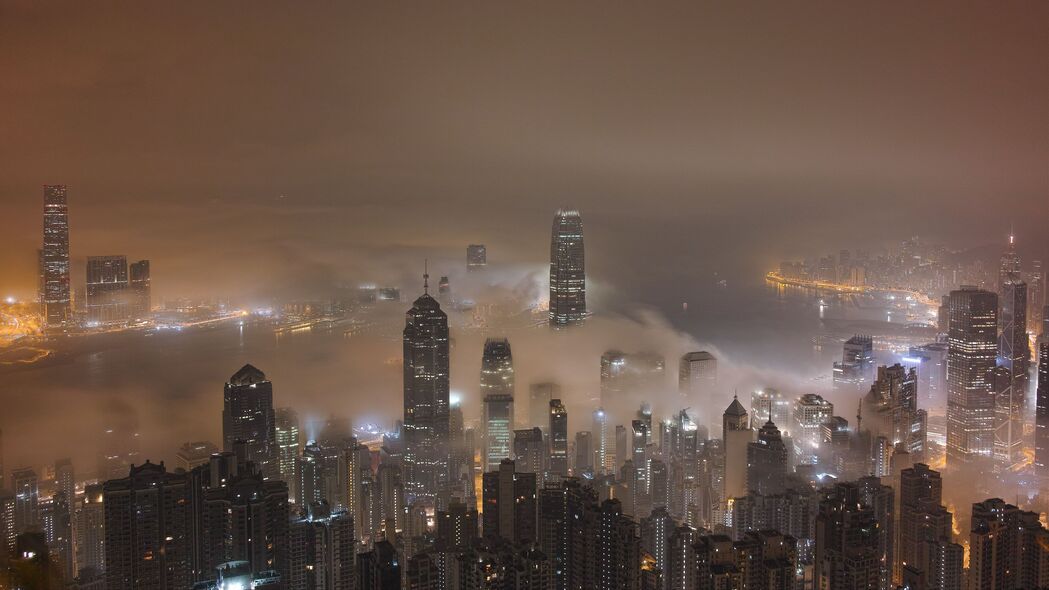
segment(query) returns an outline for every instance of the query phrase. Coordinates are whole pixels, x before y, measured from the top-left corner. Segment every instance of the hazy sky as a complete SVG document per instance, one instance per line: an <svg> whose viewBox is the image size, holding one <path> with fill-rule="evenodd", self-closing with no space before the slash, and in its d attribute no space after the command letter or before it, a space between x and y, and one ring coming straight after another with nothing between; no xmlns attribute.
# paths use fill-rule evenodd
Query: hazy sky
<svg viewBox="0 0 1049 590"><path fill-rule="evenodd" d="M41 184L69 184L73 256L119 253L151 259L160 295L184 292L310 290L415 268L422 257L461 261L466 243L485 242L493 260L540 264L547 255L551 213L562 204L583 210L591 274L643 300L645 288L678 279L683 268L697 272L759 269L787 256L885 243L918 232L952 239L972 230L975 243L999 240L1013 223L1026 248L1046 251L1049 219L1049 2L925 2L685 3L211 3L0 2L0 193L4 222L0 243L0 289L31 295L40 233Z"/></svg>

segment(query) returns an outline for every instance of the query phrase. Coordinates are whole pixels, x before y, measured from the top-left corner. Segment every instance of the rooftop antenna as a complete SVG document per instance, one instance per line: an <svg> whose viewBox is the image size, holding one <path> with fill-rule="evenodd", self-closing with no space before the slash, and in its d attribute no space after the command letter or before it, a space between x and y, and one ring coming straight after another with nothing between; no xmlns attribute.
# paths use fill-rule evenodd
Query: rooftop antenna
<svg viewBox="0 0 1049 590"><path fill-rule="evenodd" d="M423 276L424 280L424 294L428 294L428 277L429 279L428 270L428 259L424 259L424 272Z"/></svg>

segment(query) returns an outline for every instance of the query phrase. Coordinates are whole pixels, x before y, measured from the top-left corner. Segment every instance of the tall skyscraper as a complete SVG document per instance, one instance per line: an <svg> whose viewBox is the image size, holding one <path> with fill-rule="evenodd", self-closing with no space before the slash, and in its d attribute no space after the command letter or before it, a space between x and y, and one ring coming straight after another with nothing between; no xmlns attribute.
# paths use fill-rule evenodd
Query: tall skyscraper
<svg viewBox="0 0 1049 590"><path fill-rule="evenodd" d="M714 393L717 381L717 358L707 351L695 351L684 354L679 361L679 391L686 399L686 403L699 404L708 403L710 395Z"/></svg>
<svg viewBox="0 0 1049 590"><path fill-rule="evenodd" d="M1027 406L1026 401L1029 380L1030 352L1027 331L1027 285L1017 276L1009 276L1001 285L1001 295L999 300L998 377L995 384L996 395L995 402L996 421L995 430L995 459L1004 466L1010 466L1016 461L1022 459L1022 429Z"/></svg>
<svg viewBox="0 0 1049 590"><path fill-rule="evenodd" d="M267 379L263 372L248 363L235 373L224 387L223 432L223 443L225 451L233 451L237 443L243 443L247 460L254 462L267 479L276 479L280 477L278 444L276 438L275 415L273 407L272 383Z"/></svg>
<svg viewBox="0 0 1049 590"><path fill-rule="evenodd" d="M925 451L927 432L927 415L925 411L918 408L918 374L915 368L908 370L898 363L892 366L879 366L877 372L877 377L863 400L864 412L864 423L875 437L882 436L894 445L901 443L915 461L923 460Z"/></svg>
<svg viewBox="0 0 1049 590"><path fill-rule="evenodd" d="M485 470L490 471L498 468L501 461L511 457L511 442L514 425L514 398L515 382L512 355L509 341L504 338L490 338L485 341L480 378L480 387L483 400L484 454Z"/></svg>
<svg viewBox="0 0 1049 590"><path fill-rule="evenodd" d="M792 404L786 395L773 388L763 388L752 392L750 414L752 430L758 431L768 422L773 422L781 433L789 432Z"/></svg>
<svg viewBox="0 0 1049 590"><path fill-rule="evenodd" d="M41 253L44 315L47 326L57 326L71 319L70 294L70 265L68 212L65 185L44 185L43 246Z"/></svg>
<svg viewBox="0 0 1049 590"><path fill-rule="evenodd" d="M512 457L519 471L536 474L538 481L542 483L546 469L548 455L542 431L537 427L525 429L518 429L513 431L513 450Z"/></svg>
<svg viewBox="0 0 1049 590"><path fill-rule="evenodd" d="M1039 344L1038 361L1038 378L1036 400L1035 442L1035 455L1034 462L1036 475L1049 479L1049 341L1044 341Z"/></svg>
<svg viewBox="0 0 1049 590"><path fill-rule="evenodd" d="M1031 260L1031 270L1025 274L1025 281L1028 287L1028 310L1027 314L1028 324L1037 335L1042 333L1041 324L1043 320L1043 309L1045 305L1045 298L1046 276L1042 266L1041 260Z"/></svg>
<svg viewBox="0 0 1049 590"><path fill-rule="evenodd" d="M568 456L568 417L566 409L560 399L552 399L549 403L548 415L549 465L550 475L560 477L567 477L569 473Z"/></svg>
<svg viewBox="0 0 1049 590"><path fill-rule="evenodd" d="M942 484L939 473L930 469L924 463L918 463L902 471L899 478L899 522L896 564L898 569L896 575L897 583L907 583L909 587L945 590L961 590L963 557L964 549L952 541L952 529L953 517L942 505Z"/></svg>
<svg viewBox="0 0 1049 590"><path fill-rule="evenodd" d="M600 408L593 412L593 427L591 431L593 438L594 454L593 467L596 474L616 474L616 449L614 435L614 429L610 424L608 416L604 409Z"/></svg>
<svg viewBox="0 0 1049 590"><path fill-rule="evenodd" d="M662 393L665 375L665 360L663 356L650 352L642 352L630 354L615 350L604 352L600 360L600 405L616 416L626 407L630 407L648 397Z"/></svg>
<svg viewBox="0 0 1049 590"><path fill-rule="evenodd" d="M435 498L439 482L447 477L449 422L449 335L447 317L436 300L428 292L428 274L424 274L424 294L417 299L406 315L406 324L403 331L404 457L406 492L409 502L421 496Z"/></svg>
<svg viewBox="0 0 1049 590"><path fill-rule="evenodd" d="M88 321L100 324L127 321L131 316L132 304L129 290L128 267L126 257L122 255L109 255L107 256L91 256L87 257L86 278L86 298L85 305Z"/></svg>
<svg viewBox="0 0 1049 590"><path fill-rule="evenodd" d="M471 244L467 246L466 260L468 271L475 271L485 269L487 264L486 255L486 247L482 244Z"/></svg>
<svg viewBox="0 0 1049 590"><path fill-rule="evenodd" d="M999 288L1008 281L1021 278L1022 269L1021 260L1016 250L1015 239L1015 235L1010 235L1007 249L1002 255L1000 261L998 283Z"/></svg>
<svg viewBox="0 0 1049 590"><path fill-rule="evenodd" d="M850 482L837 484L824 490L816 519L814 573L814 587L832 589L875 589L888 590L891 570L892 554L888 549L891 545L891 530L887 527L877 505L865 496L862 484Z"/></svg>
<svg viewBox="0 0 1049 590"><path fill-rule="evenodd" d="M748 444L746 452L746 490L750 493L754 493L766 495L777 494L781 492L788 472L788 451L783 441L779 430L773 422L769 421L758 431L757 440Z"/></svg>
<svg viewBox="0 0 1049 590"><path fill-rule="evenodd" d="M871 336L861 335L855 335L844 342L842 361L833 363L833 384L835 389L840 391L865 390L873 376L874 370L873 340Z"/></svg>
<svg viewBox="0 0 1049 590"><path fill-rule="evenodd" d="M751 442L753 433L750 428L747 412L735 396L723 414L723 435L725 459L724 498L728 499L741 497L747 494L747 446Z"/></svg>
<svg viewBox="0 0 1049 590"><path fill-rule="evenodd" d="M549 298L549 315L551 326L560 327L581 323L587 315L586 301L585 263L582 221L579 212L574 210L558 210L553 221L551 241Z"/></svg>
<svg viewBox="0 0 1049 590"><path fill-rule="evenodd" d="M799 462L814 463L816 452L822 441L821 426L834 415L834 405L817 394L804 394L795 402L794 411L792 436Z"/></svg>
<svg viewBox="0 0 1049 590"><path fill-rule="evenodd" d="M529 387L529 422L526 426L539 426L544 432L548 433L549 411L549 405L551 400L561 398L561 388L559 384L551 382L543 382L541 383L532 383Z"/></svg>
<svg viewBox="0 0 1049 590"><path fill-rule="evenodd" d="M132 313L133 317L140 318L148 316L152 310L150 260L140 260L129 264L129 288L131 296Z"/></svg>
<svg viewBox="0 0 1049 590"><path fill-rule="evenodd" d="M12 476L12 487L15 497L14 529L17 535L36 528L40 526L39 492L39 482L36 472L30 468L13 469Z"/></svg>
<svg viewBox="0 0 1049 590"><path fill-rule="evenodd" d="M105 546L105 587L109 590L172 590L191 587L191 494L188 474L168 473L164 466L147 462L142 465L132 467L128 477L104 482L103 495Z"/></svg>
<svg viewBox="0 0 1049 590"><path fill-rule="evenodd" d="M483 498L482 529L485 536L500 537L512 543L527 544L537 542L537 474L517 472L514 460L504 459L497 468L484 473L482 487Z"/></svg>
<svg viewBox="0 0 1049 590"><path fill-rule="evenodd" d="M275 439L278 450L278 462L280 479L288 483L290 497L297 498L294 484L296 480L296 460L299 454L300 444L300 429L298 415L293 408L285 407L275 409Z"/></svg>
<svg viewBox="0 0 1049 590"><path fill-rule="evenodd" d="M948 340L948 400L947 423L947 457L949 463L966 463L980 457L988 458L992 457L996 421L995 410L994 372L997 348L997 319L998 303L996 294L973 287L963 287L950 293L948 304L949 323Z"/></svg>
<svg viewBox="0 0 1049 590"><path fill-rule="evenodd" d="M74 520L76 528L75 538L76 568L79 572L89 567L101 573L105 568L104 556L105 546L104 524L105 518L103 504L103 486L100 484L86 485L81 503Z"/></svg>

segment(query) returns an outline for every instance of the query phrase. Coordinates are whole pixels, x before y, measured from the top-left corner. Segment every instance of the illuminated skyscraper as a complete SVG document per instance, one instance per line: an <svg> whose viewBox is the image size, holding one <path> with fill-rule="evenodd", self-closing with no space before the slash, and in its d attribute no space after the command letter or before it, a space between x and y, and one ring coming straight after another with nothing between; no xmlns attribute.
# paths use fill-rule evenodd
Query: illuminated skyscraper
<svg viewBox="0 0 1049 590"><path fill-rule="evenodd" d="M994 375L997 347L997 319L998 303L996 294L973 287L963 287L950 293L948 305L949 321L947 439L947 457L949 463L967 463L978 457L992 457L995 430Z"/></svg>
<svg viewBox="0 0 1049 590"><path fill-rule="evenodd" d="M644 352L629 354L616 350L608 350L602 356L600 362L600 405L615 414L620 411L625 404L631 405L650 396L662 393L662 387L665 375L665 358L656 353Z"/></svg>
<svg viewBox="0 0 1049 590"><path fill-rule="evenodd" d="M855 335L844 342L842 361L833 363L833 382L835 390L847 391L856 390L864 391L873 377L874 369L873 340L871 336L861 335Z"/></svg>
<svg viewBox="0 0 1049 590"><path fill-rule="evenodd" d="M43 246L40 259L42 267L43 297L45 322L49 326L57 326L70 319L71 315L70 300L70 265L68 212L66 196L66 187L62 185L44 185L44 196Z"/></svg>
<svg viewBox="0 0 1049 590"><path fill-rule="evenodd" d="M803 463L815 463L816 454L822 439L821 426L834 415L834 405L817 394L804 394L795 402L792 435L798 460Z"/></svg>
<svg viewBox="0 0 1049 590"><path fill-rule="evenodd" d="M486 266L486 247L482 244L472 244L467 246L467 252L466 256L467 260L467 270L470 271L483 270Z"/></svg>
<svg viewBox="0 0 1049 590"><path fill-rule="evenodd" d="M552 399L549 403L549 425L548 429L549 447L549 471L554 476L567 477L569 472L568 467L568 418L566 410L560 399Z"/></svg>
<svg viewBox="0 0 1049 590"><path fill-rule="evenodd" d="M999 448L1008 447L1018 453L1019 448L1029 380L1030 351L1027 330L1027 285L1016 276L1005 279L1001 286L999 315L998 364L1005 371L996 401L996 410L998 417L996 428L996 441L1000 441ZM1015 453L1006 455L1000 452L995 452L1005 464L1012 464Z"/></svg>
<svg viewBox="0 0 1049 590"><path fill-rule="evenodd" d="M553 223L551 241L549 301L549 316L551 325L558 327L581 323L585 319L587 312L583 228L579 212L574 210L558 210Z"/></svg>
<svg viewBox="0 0 1049 590"><path fill-rule="evenodd" d="M132 313L133 317L140 318L150 315L152 305L151 292L150 264L150 260L140 260L129 264L129 286L131 298Z"/></svg>
<svg viewBox="0 0 1049 590"><path fill-rule="evenodd" d="M784 394L772 387L755 390L752 394L750 415L751 421L751 429L756 431L761 429L768 422L773 422L781 433L787 433L790 426L791 402Z"/></svg>
<svg viewBox="0 0 1049 590"><path fill-rule="evenodd" d="M128 265L124 255L111 255L109 256L91 256L87 257L86 278L86 298L85 305L88 321L100 323L123 322L131 317L131 306L128 275Z"/></svg>
<svg viewBox="0 0 1049 590"><path fill-rule="evenodd" d="M1027 316L1028 320L1028 324L1036 334L1042 334L1041 324L1043 320L1043 309L1045 305L1045 285L1046 277L1040 260L1031 260L1031 269L1025 276L1025 281L1028 287L1028 311Z"/></svg>
<svg viewBox="0 0 1049 590"><path fill-rule="evenodd" d="M723 437L725 453L725 475L724 486L726 499L742 497L747 494L747 448L752 438L747 412L735 396L732 402L725 411L723 415Z"/></svg>
<svg viewBox="0 0 1049 590"><path fill-rule="evenodd" d="M616 451L613 436L614 430L609 423L609 418L604 409L598 408L593 414L592 442L594 449L594 457L593 466L595 474L614 474L616 470Z"/></svg>
<svg viewBox="0 0 1049 590"><path fill-rule="evenodd" d="M515 383L512 355L509 340L490 338L485 341L480 378L480 387L483 400L484 456L485 472L498 469L501 461L510 457L512 432L514 428L514 414L513 410Z"/></svg>
<svg viewBox="0 0 1049 590"><path fill-rule="evenodd" d="M39 499L39 484L36 472L30 468L23 468L12 471L12 487L15 497L14 531L17 535L38 527L40 522Z"/></svg>
<svg viewBox="0 0 1049 590"><path fill-rule="evenodd" d="M447 473L449 422L449 337L447 317L436 300L428 292L428 274L424 274L424 294L417 299L406 315L406 324L403 332L404 454L406 493L409 501L422 496L435 497L438 485Z"/></svg>
<svg viewBox="0 0 1049 590"><path fill-rule="evenodd" d="M233 451L236 444L244 443L245 459L253 462L267 479L280 478L279 453L276 437L272 384L260 370L248 363L234 374L224 388L223 431L223 446L225 451Z"/></svg>
<svg viewBox="0 0 1049 590"><path fill-rule="evenodd" d="M921 462L903 470L899 477L899 522L897 552L898 579L903 579L905 587L950 590L961 590L963 556L964 552L962 546L952 542L953 515L942 506L942 485L940 474Z"/></svg>
<svg viewBox="0 0 1049 590"><path fill-rule="evenodd" d="M295 487L296 477L296 460L299 454L300 442L300 433L298 416L294 409L286 407L275 409L275 434L278 451L278 460L280 479L288 483L290 497L297 498L297 491Z"/></svg>
<svg viewBox="0 0 1049 590"><path fill-rule="evenodd" d="M1021 260L1015 246L1015 235L1010 235L1007 250L1001 255L999 270L999 287L1003 286L1008 280L1016 280L1020 278L1022 270L1021 265Z"/></svg>
<svg viewBox="0 0 1049 590"><path fill-rule="evenodd" d="M1035 441L1035 472L1042 477L1049 477L1049 341L1042 341L1039 346L1038 381L1037 385L1036 406Z"/></svg>
<svg viewBox="0 0 1049 590"><path fill-rule="evenodd" d="M561 387L557 383L549 382L533 383L529 386L529 419L528 426L538 426L548 434L550 401L561 397Z"/></svg>

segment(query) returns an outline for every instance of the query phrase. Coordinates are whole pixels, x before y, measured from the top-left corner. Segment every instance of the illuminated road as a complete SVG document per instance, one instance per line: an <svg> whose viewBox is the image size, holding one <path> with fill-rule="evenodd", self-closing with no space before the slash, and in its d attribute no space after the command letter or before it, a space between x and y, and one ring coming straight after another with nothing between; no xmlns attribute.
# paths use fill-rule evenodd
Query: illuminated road
<svg viewBox="0 0 1049 590"><path fill-rule="evenodd" d="M901 288L889 288L869 286L859 286L842 284L816 280L787 278L774 271L766 273L766 280L776 284L826 290L841 293L849 293L866 294L873 293L904 294L911 298L917 303L930 306L938 306L939 302L933 300L919 292Z"/></svg>

